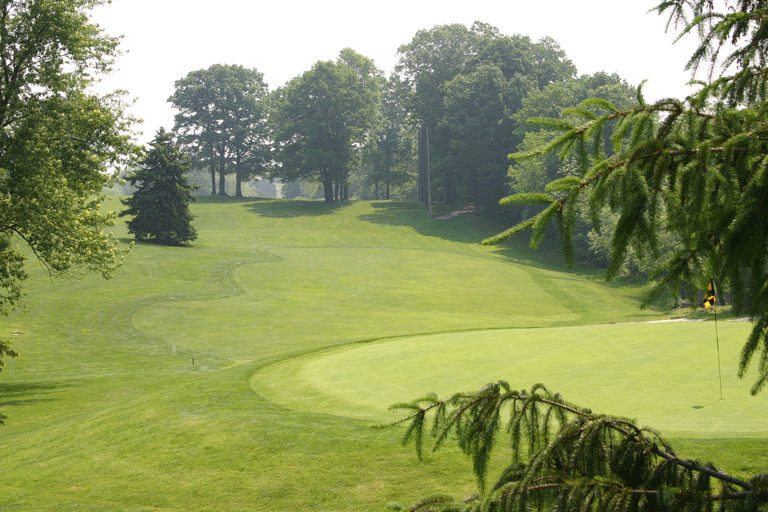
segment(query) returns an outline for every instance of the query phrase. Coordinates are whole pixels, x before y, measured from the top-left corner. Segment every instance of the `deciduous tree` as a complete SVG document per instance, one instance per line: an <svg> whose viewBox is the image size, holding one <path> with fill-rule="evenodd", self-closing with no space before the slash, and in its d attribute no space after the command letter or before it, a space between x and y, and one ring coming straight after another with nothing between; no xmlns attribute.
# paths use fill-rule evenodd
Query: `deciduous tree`
<svg viewBox="0 0 768 512"><path fill-rule="evenodd" d="M115 214L102 212L99 194L109 180L108 169L125 164L137 151L131 140L131 120L125 113L120 94L97 96L89 88L101 73L109 69L117 50L117 39L109 37L89 21L89 9L106 2L96 0L0 0L0 311L5 312L20 301L24 271L24 245L54 275L66 275L77 267L99 272L108 277L120 265L122 256L117 241L102 230L114 222ZM0 346L0 357L13 354L5 341Z"/></svg>
<svg viewBox="0 0 768 512"><path fill-rule="evenodd" d="M175 93L168 99L179 112L176 116L175 130L194 158L195 165L209 168L211 173L211 194L216 194L216 172L218 172L218 194L225 195L225 175L234 173L236 181L235 196L242 197L242 182L258 174L263 174L270 155L268 125L268 88L260 72L237 65L216 64L206 69L193 71L175 83Z"/></svg>
<svg viewBox="0 0 768 512"><path fill-rule="evenodd" d="M315 179L323 185L325 202L347 199L347 179L349 167L356 155L356 149L365 143L372 133L378 118L378 109L382 77L373 62L349 49L344 49L336 62L324 61L316 63L311 69L290 82L276 94L275 121L276 160L280 163L275 175L285 181L293 181L297 179Z"/></svg>
<svg viewBox="0 0 768 512"><path fill-rule="evenodd" d="M554 81L573 78L576 69L554 40L546 38L536 44L524 36L504 36L493 26L476 22L469 28L457 24L440 26L418 32L411 42L399 48L400 59L396 70L403 75L409 112L425 133L428 128L431 176L434 196L448 203L479 201L489 211L497 211L496 204L506 181L506 154L517 145L520 137L509 117L522 107L522 100L529 94ZM466 134L475 133L481 124L486 135L493 129L492 138L475 137L472 143L465 140ZM469 110L489 101L487 109ZM489 68L496 68L495 77L490 81ZM428 139L422 135L421 142Z"/></svg>

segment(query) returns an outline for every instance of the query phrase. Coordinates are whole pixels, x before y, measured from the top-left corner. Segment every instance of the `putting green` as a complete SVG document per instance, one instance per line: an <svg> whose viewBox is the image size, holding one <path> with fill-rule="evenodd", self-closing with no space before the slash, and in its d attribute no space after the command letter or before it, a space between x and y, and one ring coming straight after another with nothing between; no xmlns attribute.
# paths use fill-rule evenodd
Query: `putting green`
<svg viewBox="0 0 768 512"><path fill-rule="evenodd" d="M255 392L287 408L368 419L379 422L398 418L387 407L393 403L409 401L434 391L439 396L476 389L489 381L504 379L516 388L527 388L540 381L569 400L600 412L633 418L668 435L720 437L749 436L768 436L768 394L750 395L751 376L741 380L736 377L738 355L752 325L746 322L719 321L716 334L714 321L619 324L557 328L493 330L425 335L351 345L276 363L258 372L250 382ZM718 367L718 339L722 372L722 400Z"/></svg>

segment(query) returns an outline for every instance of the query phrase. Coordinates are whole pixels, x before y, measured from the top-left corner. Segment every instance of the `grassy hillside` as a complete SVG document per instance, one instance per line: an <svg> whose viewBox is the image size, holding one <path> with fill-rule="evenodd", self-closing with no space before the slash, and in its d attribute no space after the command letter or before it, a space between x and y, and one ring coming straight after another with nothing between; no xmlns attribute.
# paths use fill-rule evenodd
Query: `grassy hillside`
<svg viewBox="0 0 768 512"><path fill-rule="evenodd" d="M0 375L0 410L10 418L0 430L6 484L0 496L0 510L385 510L388 500L408 501L433 492L472 493L474 482L462 457L451 450L421 463L399 443L399 431L371 429L373 416L355 408L368 408L392 395L347 399L368 394L379 378L398 383L398 401L413 398L434 389L419 389L423 382L405 375L435 367L434 361L400 374L390 368L403 349L374 340L389 339L413 349L426 333L451 339L430 353L476 373L457 381L433 383L441 389L499 378L514 379L515 374L485 376L482 361L492 361L495 373L505 373L496 357L465 364L451 349L456 339L514 328L584 328L605 323L659 318L657 313L638 310L635 289L606 287L597 280L542 263L524 247L487 248L476 243L499 228L468 215L448 221L429 219L417 204L390 202L359 202L330 208L321 203L260 200L221 202L205 200L193 206L199 238L190 248L170 248L137 243L116 276L108 282L92 275L53 281L33 263L26 309L3 320L0 327L21 354ZM334 362L317 356L348 348L385 346L378 366L371 352ZM337 370L345 368L346 391L317 391L342 382ZM753 450L753 459L737 469L749 471L765 461ZM684 441L692 454L707 448L700 442ZM283 366L307 359L320 366ZM749 440L739 440L737 450L750 450ZM476 356L489 346L467 351L464 357ZM118 237L127 237L122 223L114 229ZM533 385L527 374L518 387ZM320 384L307 387L307 374ZM535 379L547 383L554 372Z"/></svg>

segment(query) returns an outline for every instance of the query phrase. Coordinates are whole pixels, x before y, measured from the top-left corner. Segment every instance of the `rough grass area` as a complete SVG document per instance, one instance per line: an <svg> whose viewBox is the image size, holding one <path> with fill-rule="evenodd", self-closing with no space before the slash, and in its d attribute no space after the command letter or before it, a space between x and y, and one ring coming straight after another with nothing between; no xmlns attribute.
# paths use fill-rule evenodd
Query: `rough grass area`
<svg viewBox="0 0 768 512"><path fill-rule="evenodd" d="M421 462L398 442L402 431L370 428L392 401L409 400L430 391L456 391L501 377L523 388L541 380L575 402L585 397L593 407L631 406L642 394L648 406L611 411L639 416L661 404L678 404L688 413L713 414L718 396L711 372L716 368L707 327L674 325L666 335L688 351L672 352L662 340L616 326L617 334L600 338L601 323L659 318L661 314L637 309L637 288L605 286L589 275L567 272L521 246L482 247L477 242L500 229L468 214L446 221L430 219L416 203L362 202L329 207L321 203L265 200L204 200L192 206L200 239L186 249L137 243L116 276L108 282L91 275L53 281L32 262L26 309L1 320L0 333L11 339L22 357L10 360L0 376L0 410L10 418L0 430L6 486L0 494L0 510L184 511L191 510L385 510L387 501L410 502L426 494L445 492L463 495L473 492L474 481L464 457L450 450ZM712 429L695 428L698 438L680 441L692 454L723 457L725 467L746 473L765 466L762 432L745 416L738 440L712 440ZM728 404L742 399L748 383L733 379L741 325L732 333L723 326L720 335ZM627 366L650 372L643 393L619 383ZM618 351L627 344L626 357L608 356L596 348L607 345ZM542 371L524 363L540 357ZM123 224L114 231L128 242ZM593 368L610 368L601 378Z"/></svg>

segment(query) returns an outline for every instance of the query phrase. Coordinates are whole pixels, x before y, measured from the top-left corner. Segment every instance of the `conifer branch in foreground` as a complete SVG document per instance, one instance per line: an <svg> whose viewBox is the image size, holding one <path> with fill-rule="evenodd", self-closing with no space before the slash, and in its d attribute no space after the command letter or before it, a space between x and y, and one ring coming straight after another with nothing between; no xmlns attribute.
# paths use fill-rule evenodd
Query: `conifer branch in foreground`
<svg viewBox="0 0 768 512"><path fill-rule="evenodd" d="M734 477L709 464L677 457L672 448L657 432L637 425L629 419L598 414L567 402L538 383L529 391L513 391L505 381L487 384L478 392L457 394L442 401L430 396L410 403L396 404L393 409L410 411L409 416L395 423L408 425L403 443L414 442L417 454L421 455L426 437L434 440L433 449L437 450L448 440L455 440L461 450L471 458L481 492L461 503L445 496L434 496L421 501L408 510L417 511L496 511L551 510L560 512L579 511L620 511L711 510L716 506L721 510L758 510L768 503L768 476L760 475L748 481ZM489 464L498 446L506 441L514 456L491 487L486 484Z"/></svg>

